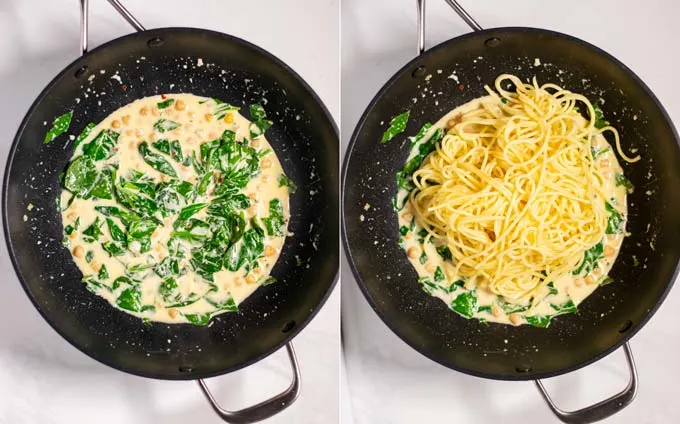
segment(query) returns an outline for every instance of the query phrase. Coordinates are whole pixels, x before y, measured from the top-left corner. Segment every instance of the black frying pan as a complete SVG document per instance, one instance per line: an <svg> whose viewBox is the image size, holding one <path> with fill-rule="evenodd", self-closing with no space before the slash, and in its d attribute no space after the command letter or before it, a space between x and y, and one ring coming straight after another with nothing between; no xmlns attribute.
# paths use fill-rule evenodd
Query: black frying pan
<svg viewBox="0 0 680 424"><path fill-rule="evenodd" d="M680 254L680 198L676 195L680 182L680 152L677 135L665 111L646 85L628 68L609 54L579 39L551 31L528 28L497 28L472 33L442 43L408 63L383 86L363 114L350 141L343 168L343 241L355 278L371 306L392 331L424 356L452 369L485 378L512 380L540 379L570 372L598 360L622 345L648 321L666 296L675 278ZM484 84L492 85L498 75L509 72L525 80L534 76L542 83L553 82L596 101L602 98L605 116L620 132L624 149L636 148L643 159L635 164L623 164L625 172L637 189L628 197L630 215L627 229L633 234L627 238L610 275L616 282L599 289L579 306L579 313L559 317L546 329L480 323L476 320L467 320L450 311L442 301L423 292L417 283L417 275L398 243L398 223L391 201L397 190L394 173L403 168L410 144L402 142L407 135L414 135L425 122L435 122L450 110L484 94ZM588 422L605 417L631 401L635 393L635 378L626 391L610 401L571 415L557 411L559 418L569 422ZM406 110L412 111L405 133L386 144L379 143L388 120ZM457 79L448 77L455 71Z"/></svg>
<svg viewBox="0 0 680 424"><path fill-rule="evenodd" d="M186 28L164 28L132 34L109 42L78 59L56 76L34 102L20 126L9 153L3 188L3 223L9 251L16 273L32 302L49 324L71 344L96 360L123 371L146 377L181 380L200 379L231 372L260 360L283 346L305 327L327 299L335 283L339 263L338 204L339 195L338 136L334 122L316 94L292 69L264 50L235 37L211 31ZM290 235L272 274L279 282L259 289L242 304L238 313L220 314L209 328L189 325L143 324L141 320L111 307L105 300L87 291L68 250L61 246L63 228L55 200L61 191L58 178L72 156L72 144L65 135L44 146L43 138L51 120L69 110L74 111L69 134L78 134L89 121L98 122L116 109L141 97L170 92L186 92L219 99L240 106L248 118L248 104L263 103L274 124L266 134L287 173L299 188L291 197ZM225 410L218 413L239 422L258 420L286 407L297 395L297 378L285 398L275 398L262 408L231 417ZM109 77L117 72L123 85ZM196 66L199 57L206 65ZM27 204L35 205L28 213Z"/></svg>

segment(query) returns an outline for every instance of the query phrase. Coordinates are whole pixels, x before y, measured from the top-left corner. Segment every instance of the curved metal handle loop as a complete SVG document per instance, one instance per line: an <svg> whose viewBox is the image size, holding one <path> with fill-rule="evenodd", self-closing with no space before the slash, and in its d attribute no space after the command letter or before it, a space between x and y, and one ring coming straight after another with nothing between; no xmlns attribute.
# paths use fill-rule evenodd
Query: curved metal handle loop
<svg viewBox="0 0 680 424"><path fill-rule="evenodd" d="M615 414L623 409L633 401L636 395L638 382L635 364L629 344L625 343L623 347L627 362L630 374L630 379L625 389L619 393L609 398L588 407L574 411L565 411L557 407L552 400L540 380L536 380L535 383L543 398L553 413L563 422L569 424L583 424L592 423L603 419Z"/></svg>
<svg viewBox="0 0 680 424"><path fill-rule="evenodd" d="M89 16L89 0L80 0L81 25L80 26L80 42L81 56L87 53L88 47ZM131 14L127 8L125 8L119 0L107 0L126 21L137 31L144 31L145 29L139 21Z"/></svg>
<svg viewBox="0 0 680 424"><path fill-rule="evenodd" d="M287 343L286 348L293 372L293 380L288 388L283 392L271 398L252 406L236 411L228 411L222 408L216 401L209 390L204 380L199 379L198 384L215 412L227 423L242 424L252 423L263 420L281 412L293 403L297 398L299 394L300 378L300 374L296 357L292 343Z"/></svg>
<svg viewBox="0 0 680 424"><path fill-rule="evenodd" d="M422 54L425 50L425 22L426 0L417 0L417 5L418 19L417 23L418 51L418 55ZM480 31L483 29L465 9L459 4L457 0L445 0L450 7L470 26L473 31Z"/></svg>

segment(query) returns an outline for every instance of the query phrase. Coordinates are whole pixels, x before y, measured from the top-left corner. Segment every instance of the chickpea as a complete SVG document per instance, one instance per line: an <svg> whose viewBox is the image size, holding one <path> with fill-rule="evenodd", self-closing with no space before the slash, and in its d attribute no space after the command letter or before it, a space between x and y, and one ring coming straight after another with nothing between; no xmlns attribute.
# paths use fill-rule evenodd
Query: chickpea
<svg viewBox="0 0 680 424"><path fill-rule="evenodd" d="M255 139L250 141L250 146L254 148L258 148L260 144L259 140Z"/></svg>
<svg viewBox="0 0 680 424"><path fill-rule="evenodd" d="M511 314L509 318L511 322L515 325L517 325L521 324L522 320L521 316L518 314Z"/></svg>
<svg viewBox="0 0 680 424"><path fill-rule="evenodd" d="M248 284L252 284L256 283L257 280L255 276L251 273L246 276L246 283Z"/></svg>
<svg viewBox="0 0 680 424"><path fill-rule="evenodd" d="M224 122L228 124L230 124L234 122L234 118L232 113L227 113L224 118Z"/></svg>
<svg viewBox="0 0 680 424"><path fill-rule="evenodd" d="M175 318L178 316L178 311L176 309L172 308L170 309L168 309L168 315L169 317L174 319Z"/></svg>
<svg viewBox="0 0 680 424"><path fill-rule="evenodd" d="M113 120L111 123L112 128L116 129L121 127L121 122L118 120Z"/></svg>
<svg viewBox="0 0 680 424"><path fill-rule="evenodd" d="M601 275L601 269L599 268L595 268L591 273L593 276L597 277Z"/></svg>
<svg viewBox="0 0 680 424"><path fill-rule="evenodd" d="M235 286L239 287L242 286L243 282L243 279L240 277L236 277L234 280L234 282Z"/></svg>
<svg viewBox="0 0 680 424"><path fill-rule="evenodd" d="M82 258L84 255L84 250L82 246L76 246L73 250L73 255L78 258Z"/></svg>
<svg viewBox="0 0 680 424"><path fill-rule="evenodd" d="M195 113L193 112L188 112L187 116L191 119L195 118Z"/></svg>
<svg viewBox="0 0 680 424"><path fill-rule="evenodd" d="M96 260L92 260L90 263L90 267L96 272L98 272L101 268L101 264L99 264Z"/></svg>
<svg viewBox="0 0 680 424"><path fill-rule="evenodd" d="M404 212L404 214L402 216L403 219L407 221L410 221L412 219L413 215L409 212Z"/></svg>
<svg viewBox="0 0 680 424"><path fill-rule="evenodd" d="M258 267L252 270L252 274L257 275L261 273L261 269Z"/></svg>
<svg viewBox="0 0 680 424"><path fill-rule="evenodd" d="M582 287L584 284L584 279L579 277L574 280L576 286L578 287Z"/></svg>
<svg viewBox="0 0 680 424"><path fill-rule="evenodd" d="M271 246L267 245L266 247L265 245L264 252L265 256L274 256L276 252L275 253L275 249Z"/></svg>
<svg viewBox="0 0 680 424"><path fill-rule="evenodd" d="M78 215L74 212L71 212L67 214L67 218L70 220L75 220L77 216Z"/></svg>
<svg viewBox="0 0 680 424"><path fill-rule="evenodd" d="M272 164L270 159L263 159L261 162L261 167L264 169L271 167Z"/></svg>
<svg viewBox="0 0 680 424"><path fill-rule="evenodd" d="M142 107L139 112L141 116L147 116L148 114L148 108L146 107Z"/></svg>
<svg viewBox="0 0 680 424"><path fill-rule="evenodd" d="M604 250L603 252L605 257L612 257L616 253L614 248L610 246L605 246Z"/></svg>
<svg viewBox="0 0 680 424"><path fill-rule="evenodd" d="M175 109L178 111L184 110L186 105L185 105L184 101L180 100L177 100L175 103Z"/></svg>
<svg viewBox="0 0 680 424"><path fill-rule="evenodd" d="M153 132L149 134L149 138L148 136L150 142L151 142L155 141L157 137L155 133Z"/></svg>
<svg viewBox="0 0 680 424"><path fill-rule="evenodd" d="M135 130L135 134L137 138L140 138L144 136L144 130L140 128L139 128Z"/></svg>
<svg viewBox="0 0 680 424"><path fill-rule="evenodd" d="M416 247L412 247L408 249L407 253L408 257L414 259L418 257L419 255L419 249Z"/></svg>
<svg viewBox="0 0 680 424"><path fill-rule="evenodd" d="M126 130L125 133L125 135L129 137L133 135L135 133L131 130Z"/></svg>
<svg viewBox="0 0 680 424"><path fill-rule="evenodd" d="M589 276L585 279L585 283L589 285L591 285L595 283L595 278L593 276Z"/></svg>
<svg viewBox="0 0 680 424"><path fill-rule="evenodd" d="M128 125L130 120L130 116L128 115L126 115L121 118L122 124L126 126Z"/></svg>
<svg viewBox="0 0 680 424"><path fill-rule="evenodd" d="M209 113L206 113L204 116L206 122L211 122L213 118L213 115Z"/></svg>
<svg viewBox="0 0 680 424"><path fill-rule="evenodd" d="M502 312L502 309L496 304L495 303L492 307L492 308L491 312L494 317L498 317L501 316Z"/></svg>
<svg viewBox="0 0 680 424"><path fill-rule="evenodd" d="M432 263L428 262L425 264L425 268L427 272L431 273L435 272L436 268L435 267Z"/></svg>
<svg viewBox="0 0 680 424"><path fill-rule="evenodd" d="M161 113L160 112L157 106L155 106L153 107L151 112L153 116L157 116Z"/></svg>
<svg viewBox="0 0 680 424"><path fill-rule="evenodd" d="M263 175L262 177L262 181L266 183L268 182L270 178L269 175Z"/></svg>
<svg viewBox="0 0 680 424"><path fill-rule="evenodd" d="M69 236L70 239L75 239L77 236L77 231L73 231Z"/></svg>
<svg viewBox="0 0 680 424"><path fill-rule="evenodd" d="M254 200L256 196L255 193L251 192L249 192L248 194L247 192L247 197L252 200Z"/></svg>
<svg viewBox="0 0 680 424"><path fill-rule="evenodd" d="M404 235L404 239L406 240L410 240L412 237L412 232L409 231L409 232L405 234L407 235Z"/></svg>

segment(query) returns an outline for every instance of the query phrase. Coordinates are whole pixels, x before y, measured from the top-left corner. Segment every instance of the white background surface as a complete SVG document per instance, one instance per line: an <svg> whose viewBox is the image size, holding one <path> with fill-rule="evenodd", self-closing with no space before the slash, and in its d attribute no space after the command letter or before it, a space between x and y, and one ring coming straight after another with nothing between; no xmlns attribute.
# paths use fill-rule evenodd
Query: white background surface
<svg viewBox="0 0 680 424"><path fill-rule="evenodd" d="M343 340L350 402L343 399L343 416L344 423L439 423L556 423L532 383L490 381L457 373L426 359L391 333L370 308L355 284L348 266L343 262ZM461 0L462 4L483 27L516 26L542 27L572 34L601 47L623 61L647 83L659 98L676 124L680 126L680 44L677 37L677 18L680 14L680 3L670 0L630 1L600 0L542 1ZM402 66L412 59L416 50L416 0L342 0L342 139L347 142L362 112L380 87ZM626 409L605 423L680 423L680 409L675 388L680 377L680 341L676 326L680 318L680 288L676 287L657 314L631 342L638 368L640 381L638 398ZM622 389L626 385L627 373L622 352L618 352L581 371L547 381L547 386L560 406L566 409L575 409L600 400ZM442 0L428 0L427 43L429 47L470 30Z"/></svg>
<svg viewBox="0 0 680 424"><path fill-rule="evenodd" d="M0 246L0 399L0 423L16 424L31 423L122 423L205 424L221 422L211 410L194 382L167 382L134 377L101 365L78 351L58 336L36 312L18 283L2 242ZM226 32L246 39L266 49L290 65L316 90L337 121L339 117L339 25L337 0L234 1L123 0L145 27L192 26ZM79 27L78 2L73 0L0 0L0 162L4 170L8 149L23 115L40 91L59 71L79 54ZM302 373L302 393L296 403L267 423L332 423L338 421L339 365L339 294L337 289L318 316L294 341ZM287 387L291 377L286 354L283 350L244 370L210 380L209 385L226 408L238 409L259 401ZM132 28L103 0L91 0L91 47L128 33Z"/></svg>

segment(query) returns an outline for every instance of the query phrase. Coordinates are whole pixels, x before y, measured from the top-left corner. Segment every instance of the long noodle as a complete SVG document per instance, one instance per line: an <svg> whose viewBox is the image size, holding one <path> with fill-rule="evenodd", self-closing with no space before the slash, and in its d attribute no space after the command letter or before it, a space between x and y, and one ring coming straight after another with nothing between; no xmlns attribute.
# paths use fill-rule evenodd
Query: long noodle
<svg viewBox="0 0 680 424"><path fill-rule="evenodd" d="M548 282L571 271L584 259L584 252L604 239L608 216L605 207L605 170L598 167L591 151L594 140L606 131L613 135L619 155L628 162L638 161L640 157L630 158L622 152L618 133L614 127L595 128L595 110L587 98L552 84L538 85L535 77L530 85L512 75L504 74L495 79L495 91L488 87L489 96L480 103L480 107L455 117L441 143L412 176L416 187L410 194L409 199L418 222L433 237L450 248L457 275L467 278L473 286L482 286L512 302L524 302ZM580 114L578 106L587 108L588 121ZM508 81L516 87L516 91L507 91Z"/></svg>

